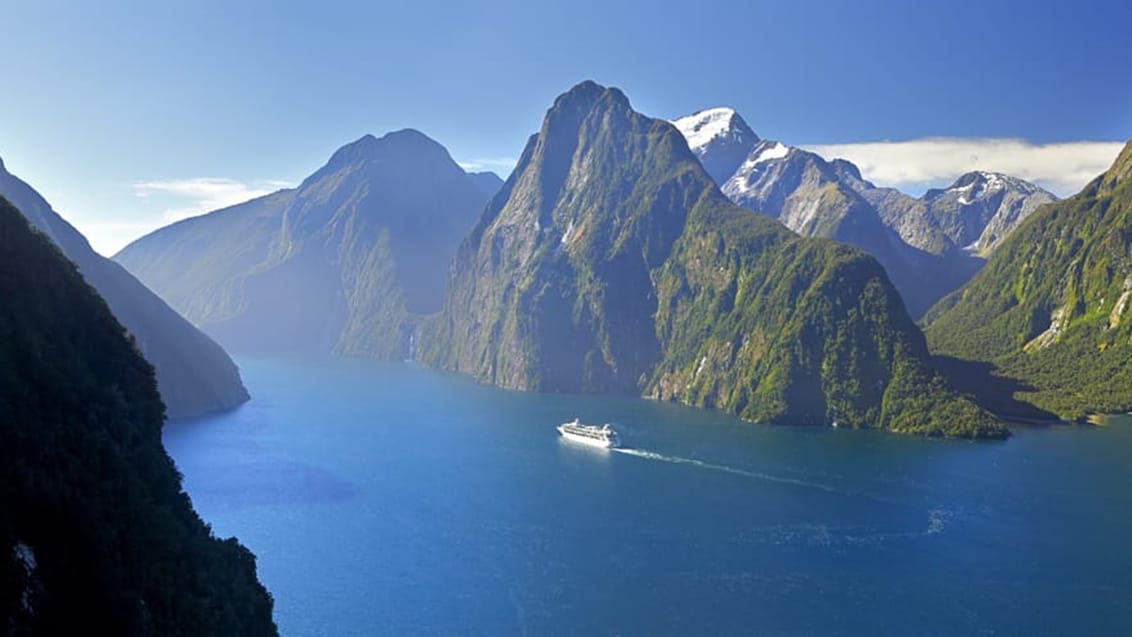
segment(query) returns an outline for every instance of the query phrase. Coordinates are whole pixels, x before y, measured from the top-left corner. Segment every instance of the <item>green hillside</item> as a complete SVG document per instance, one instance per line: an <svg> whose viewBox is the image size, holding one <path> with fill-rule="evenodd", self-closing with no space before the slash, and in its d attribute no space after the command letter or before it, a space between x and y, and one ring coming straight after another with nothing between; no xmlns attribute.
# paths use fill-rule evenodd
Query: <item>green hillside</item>
<svg viewBox="0 0 1132 637"><path fill-rule="evenodd" d="M102 300L47 238L31 230L21 213L0 197L0 399L0 617L7 635L274 635L271 598L256 578L255 557L234 539L217 540L192 509L176 469L161 445L164 407L157 393L154 370L141 356Z"/></svg>
<svg viewBox="0 0 1132 637"><path fill-rule="evenodd" d="M986 362L1009 390L986 396L987 404L1008 412L1019 403L1065 418L1076 419L1095 412L1108 413L1132 410L1132 314L1129 307L1132 289L1132 144L1126 146L1112 167L1075 196L1040 208L1003 242L983 270L964 289L943 300L926 316L926 331L932 351L940 356Z"/></svg>

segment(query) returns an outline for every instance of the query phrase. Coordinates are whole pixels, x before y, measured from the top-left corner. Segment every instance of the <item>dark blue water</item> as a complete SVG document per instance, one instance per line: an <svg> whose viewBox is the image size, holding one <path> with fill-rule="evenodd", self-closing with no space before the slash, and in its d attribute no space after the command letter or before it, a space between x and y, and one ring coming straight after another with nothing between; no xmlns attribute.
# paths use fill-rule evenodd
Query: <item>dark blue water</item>
<svg viewBox="0 0 1132 637"><path fill-rule="evenodd" d="M755 426L707 411L637 400L506 392L424 369L351 360L242 359L242 370L255 400L232 414L167 429L165 440L199 512L221 536L236 535L259 556L260 577L276 597L276 620L287 635L502 634L1132 634L1132 423L1118 422L1108 427L1023 430L1008 442L980 444L927 440L880 433ZM553 425L576 416L587 422L614 422L628 450L613 452L578 447L559 438Z"/></svg>

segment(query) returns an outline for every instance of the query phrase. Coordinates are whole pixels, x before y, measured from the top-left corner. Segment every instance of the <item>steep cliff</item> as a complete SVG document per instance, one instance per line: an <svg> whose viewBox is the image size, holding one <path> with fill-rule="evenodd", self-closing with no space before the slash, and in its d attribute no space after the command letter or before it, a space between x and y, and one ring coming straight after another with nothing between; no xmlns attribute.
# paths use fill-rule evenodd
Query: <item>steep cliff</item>
<svg viewBox="0 0 1132 637"><path fill-rule="evenodd" d="M152 367L142 358L106 304L46 237L32 230L19 212L0 196L0 354L0 624L7 634L79 635L274 635L271 598L256 578L255 557L233 539L217 540L193 511L174 466L161 445L163 410Z"/></svg>

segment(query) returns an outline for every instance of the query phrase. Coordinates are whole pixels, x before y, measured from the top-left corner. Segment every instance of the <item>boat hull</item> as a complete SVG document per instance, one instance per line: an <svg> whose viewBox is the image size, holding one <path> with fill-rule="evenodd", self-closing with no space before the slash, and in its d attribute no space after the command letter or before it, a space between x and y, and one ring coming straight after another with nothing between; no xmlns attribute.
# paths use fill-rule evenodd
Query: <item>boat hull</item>
<svg viewBox="0 0 1132 637"><path fill-rule="evenodd" d="M618 446L616 440L603 440L574 434L570 432L566 431L559 427L558 429L562 437L570 441L589 446L599 448L610 448Z"/></svg>

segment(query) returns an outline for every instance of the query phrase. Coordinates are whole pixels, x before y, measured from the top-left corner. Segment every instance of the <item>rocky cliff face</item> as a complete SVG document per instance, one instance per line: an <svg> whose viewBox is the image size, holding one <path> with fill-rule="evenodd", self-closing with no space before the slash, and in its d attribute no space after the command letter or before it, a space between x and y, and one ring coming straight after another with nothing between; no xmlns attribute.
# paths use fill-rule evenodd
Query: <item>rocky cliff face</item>
<svg viewBox="0 0 1132 637"><path fill-rule="evenodd" d="M1132 408L1132 319L1127 312L1132 292L1132 178L1132 144L1128 144L1111 168L1075 196L1040 208L997 246L986 267L963 289L944 300L926 316L927 332L934 351L943 356L986 362L999 377L1010 381L995 399L1002 404L1012 400L1067 418L1079 418L1090 412L1124 412ZM981 187L980 179L959 184L960 189L971 190Z"/></svg>
<svg viewBox="0 0 1132 637"><path fill-rule="evenodd" d="M930 253L941 255L961 251L984 258L990 256L1001 242L1027 217L1040 206L1058 200L1054 195L1029 182L998 173L972 172L961 176L948 188L928 191L922 198L915 199L892 189L877 188L862 180L852 182L864 198L875 205L887 225L895 229L908 244Z"/></svg>
<svg viewBox="0 0 1132 637"><path fill-rule="evenodd" d="M298 187L169 226L134 242L114 257L180 311L233 350L331 352L396 360L409 354L408 336L419 315L435 312L441 307L449 262L460 240L475 222L488 196L483 177L473 178L458 167L443 147L417 131L401 130L378 139L368 135L338 150L328 162Z"/></svg>
<svg viewBox="0 0 1132 637"><path fill-rule="evenodd" d="M925 344L879 265L863 253L832 242L798 237L771 219L752 214L727 201L674 126L635 113L621 92L586 82L559 97L528 144L518 166L458 252L443 313L422 327L421 360L506 387L550 391L620 391L721 408L756 421L879 427L934 435L1001 436L1006 430L970 402L952 392L927 365Z"/></svg>
<svg viewBox="0 0 1132 637"><path fill-rule="evenodd" d="M235 407L249 399L236 366L223 349L188 322L119 265L95 253L85 238L69 224L29 185L6 171L0 162L0 194L8 198L33 226L50 238L80 270L87 281L104 297L117 318L130 330L143 354L156 369L159 388L170 418L190 418Z"/></svg>

